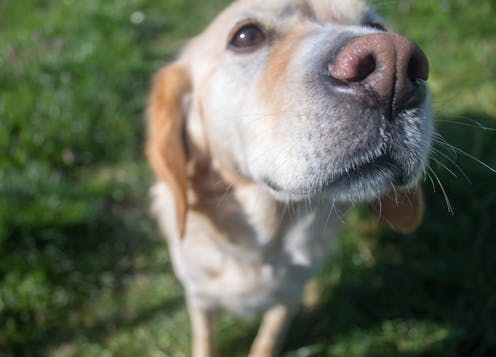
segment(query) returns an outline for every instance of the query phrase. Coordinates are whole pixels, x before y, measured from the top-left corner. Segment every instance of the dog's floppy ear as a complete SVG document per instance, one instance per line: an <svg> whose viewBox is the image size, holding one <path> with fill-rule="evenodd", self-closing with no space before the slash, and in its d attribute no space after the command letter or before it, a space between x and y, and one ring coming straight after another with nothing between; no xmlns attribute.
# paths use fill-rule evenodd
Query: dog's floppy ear
<svg viewBox="0 0 496 357"><path fill-rule="evenodd" d="M390 225L394 230L404 234L411 233L419 226L422 221L424 210L424 200L421 188L417 186L413 189L389 195L385 195L378 199L373 201L369 205L369 209L378 217Z"/></svg>
<svg viewBox="0 0 496 357"><path fill-rule="evenodd" d="M172 64L160 70L155 77L147 108L148 126L148 132L145 149L149 161L156 175L168 185L174 194L176 210L177 228L181 237L184 233L187 208L187 177L185 144L183 138L184 98L191 90L191 81L188 71L183 67L177 64Z"/></svg>

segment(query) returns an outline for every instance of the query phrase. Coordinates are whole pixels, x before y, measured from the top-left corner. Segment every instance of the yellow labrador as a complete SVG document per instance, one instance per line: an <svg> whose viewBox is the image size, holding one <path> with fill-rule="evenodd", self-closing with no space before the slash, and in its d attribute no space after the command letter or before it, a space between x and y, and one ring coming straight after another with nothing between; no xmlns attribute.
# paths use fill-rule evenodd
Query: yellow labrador
<svg viewBox="0 0 496 357"><path fill-rule="evenodd" d="M168 242L175 272L185 288L193 332L193 356L215 355L214 319L216 310L224 308L243 316L265 313L249 356L271 356L276 354L288 322L306 284L319 270L338 232L347 209L355 203L366 201L376 214L400 231L411 231L419 224L422 213L422 195L415 185L425 168L431 145L432 126L430 96L425 84L428 76L428 63L424 54L415 43L384 28L379 17L361 0L237 0L221 13L204 32L191 40L176 61L157 72L149 101L146 152L159 181L152 189L153 211Z"/></svg>

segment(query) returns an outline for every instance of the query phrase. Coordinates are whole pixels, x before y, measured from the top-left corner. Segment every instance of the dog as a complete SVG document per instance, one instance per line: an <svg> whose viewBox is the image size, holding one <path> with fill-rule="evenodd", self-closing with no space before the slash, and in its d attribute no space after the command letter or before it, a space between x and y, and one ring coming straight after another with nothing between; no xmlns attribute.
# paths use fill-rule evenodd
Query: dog
<svg viewBox="0 0 496 357"><path fill-rule="evenodd" d="M387 30L380 17L362 0L236 0L218 15L208 28L189 42L176 60L158 71L154 78L147 110L146 155L158 179L151 190L152 210L168 243L174 270L184 287L192 328L192 354L196 357L215 355L215 312L222 308L247 317L263 313L261 325L250 351L250 356L272 356L278 353L286 329L307 283L321 268L349 208L360 202L367 202L373 213L400 232L410 232L420 224L423 210L422 192L417 185L427 166L433 129L431 98L426 84L429 69L426 56L413 41Z"/></svg>

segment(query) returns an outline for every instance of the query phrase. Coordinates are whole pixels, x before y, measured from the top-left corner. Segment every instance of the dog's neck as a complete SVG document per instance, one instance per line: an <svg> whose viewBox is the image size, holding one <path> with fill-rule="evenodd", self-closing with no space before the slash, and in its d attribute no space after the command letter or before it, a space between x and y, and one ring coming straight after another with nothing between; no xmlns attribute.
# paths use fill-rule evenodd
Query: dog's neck
<svg viewBox="0 0 496 357"><path fill-rule="evenodd" d="M235 178L231 175L214 170L211 165L204 162L196 162L190 178L190 185L188 195L188 204L191 211L199 213L209 218L211 222L226 238L239 240L243 243L250 243L263 244L279 234L280 229L284 222L284 206L270 197L253 183L249 181Z"/></svg>
<svg viewBox="0 0 496 357"><path fill-rule="evenodd" d="M234 246L242 245L246 251L270 251L288 235L296 235L303 236L320 235L327 230L331 231L340 225L347 209L342 205L334 205L330 201L314 199L296 202L280 202L254 182L246 179L232 178L236 175L223 173L213 169L209 161L201 160L190 166L190 185L188 195L190 218L194 220L195 215L209 218L212 229L218 233L219 241Z"/></svg>

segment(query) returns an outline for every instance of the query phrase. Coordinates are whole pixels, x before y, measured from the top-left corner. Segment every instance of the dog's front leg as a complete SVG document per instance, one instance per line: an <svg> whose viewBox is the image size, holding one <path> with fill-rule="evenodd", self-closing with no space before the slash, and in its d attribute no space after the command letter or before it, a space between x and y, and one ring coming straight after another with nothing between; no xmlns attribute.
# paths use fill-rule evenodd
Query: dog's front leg
<svg viewBox="0 0 496 357"><path fill-rule="evenodd" d="M264 315L261 325L250 351L249 357L272 357L276 355L281 347L288 326L293 312L292 306L288 304L278 304L269 309Z"/></svg>
<svg viewBox="0 0 496 357"><path fill-rule="evenodd" d="M202 307L197 304L194 301L188 300L188 309L190 317L192 330L192 357L214 357L216 354L216 335L215 322L216 312Z"/></svg>

